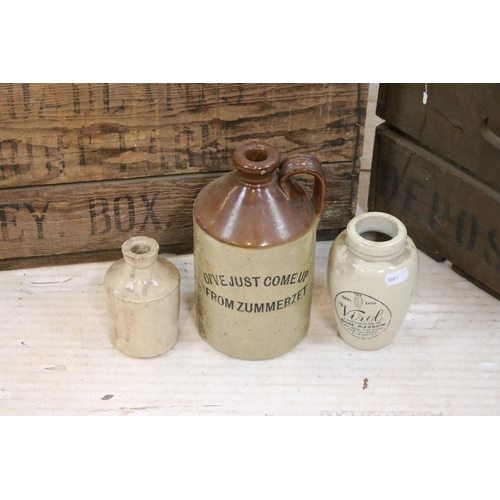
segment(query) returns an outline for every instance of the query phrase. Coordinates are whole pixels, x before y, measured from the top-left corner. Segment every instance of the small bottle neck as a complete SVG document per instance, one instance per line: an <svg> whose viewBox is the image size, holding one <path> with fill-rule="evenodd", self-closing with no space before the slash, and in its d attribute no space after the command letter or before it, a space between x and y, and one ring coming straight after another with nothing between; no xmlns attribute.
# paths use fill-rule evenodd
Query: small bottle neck
<svg viewBox="0 0 500 500"><path fill-rule="evenodd" d="M145 270L152 267L157 260L159 249L159 245L154 239L143 236L139 236L128 239L122 246L122 253L126 263L133 268L139 270Z"/></svg>
<svg viewBox="0 0 500 500"><path fill-rule="evenodd" d="M369 212L354 218L349 222L346 232L346 243L352 251L362 257L366 257L373 260L386 259L395 257L402 253L406 246L407 233L406 228L402 222L394 216L380 212Z"/></svg>

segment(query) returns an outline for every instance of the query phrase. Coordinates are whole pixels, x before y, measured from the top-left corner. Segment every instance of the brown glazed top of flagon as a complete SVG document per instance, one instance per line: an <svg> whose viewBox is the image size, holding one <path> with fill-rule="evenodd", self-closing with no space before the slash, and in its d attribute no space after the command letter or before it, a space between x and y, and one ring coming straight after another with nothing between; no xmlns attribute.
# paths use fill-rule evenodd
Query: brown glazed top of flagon
<svg viewBox="0 0 500 500"><path fill-rule="evenodd" d="M207 233L216 239L229 244L245 247L264 247L286 243L294 240L306 233L322 212L326 193L325 176L320 164L313 156L302 154L291 155L280 164L280 154L274 147L262 142L253 142L237 147L232 158L235 170L208 184L197 196L194 206L194 220ZM312 200L301 185L290 177L299 174L309 174L315 177L314 191Z"/></svg>

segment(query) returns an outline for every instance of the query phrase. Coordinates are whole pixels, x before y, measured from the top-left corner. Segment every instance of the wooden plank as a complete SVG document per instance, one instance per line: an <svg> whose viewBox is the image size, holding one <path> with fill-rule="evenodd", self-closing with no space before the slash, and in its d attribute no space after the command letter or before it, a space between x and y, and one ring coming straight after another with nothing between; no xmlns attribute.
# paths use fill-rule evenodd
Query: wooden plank
<svg viewBox="0 0 500 500"><path fill-rule="evenodd" d="M6 189L0 190L0 269L49 265L95 260L118 255L122 243L131 236L145 235L156 239L164 251L185 252L192 250L192 208L196 195L206 184L225 172L215 172L112 181ZM358 160L353 173L353 165L349 162L324 166L327 183L327 200L324 214L318 228L318 236L323 239L336 237L339 228L344 228L355 212L359 165ZM302 180L307 188L313 184L308 180Z"/></svg>
<svg viewBox="0 0 500 500"><path fill-rule="evenodd" d="M376 115L381 118L385 119L385 110L387 99L387 94L390 84L384 83L380 83L378 91L376 109Z"/></svg>
<svg viewBox="0 0 500 500"><path fill-rule="evenodd" d="M405 224L411 237L418 243L450 261L456 266L495 292L500 293L500 194L393 130L384 123L376 129L376 145L373 158L369 209L392 213Z"/></svg>
<svg viewBox="0 0 500 500"><path fill-rule="evenodd" d="M192 206L195 196L204 185L219 175L213 173L150 178L120 181L105 181L97 183L79 183L62 186L52 186L6 189L0 191L0 209L1 235L0 258L27 257L97 251L118 248L129 237L143 235L155 238L161 245L190 242L192 235Z"/></svg>
<svg viewBox="0 0 500 500"><path fill-rule="evenodd" d="M264 140L277 147L283 156L297 152L313 153L322 163L353 162L362 155L363 136L368 90L368 84L0 84L0 188L134 178L228 170L232 152L240 143L251 140Z"/></svg>
<svg viewBox="0 0 500 500"><path fill-rule="evenodd" d="M459 275L472 282L474 285L483 290L498 300L500 300L500 293L498 293L493 290L480 281L477 280L472 276L458 267L459 266L452 265L452 270Z"/></svg>
<svg viewBox="0 0 500 500"><path fill-rule="evenodd" d="M419 142L427 149L443 159L475 176L480 181L500 191L500 84L386 84L380 88L377 114L391 125ZM424 104L423 93L427 88L427 100Z"/></svg>

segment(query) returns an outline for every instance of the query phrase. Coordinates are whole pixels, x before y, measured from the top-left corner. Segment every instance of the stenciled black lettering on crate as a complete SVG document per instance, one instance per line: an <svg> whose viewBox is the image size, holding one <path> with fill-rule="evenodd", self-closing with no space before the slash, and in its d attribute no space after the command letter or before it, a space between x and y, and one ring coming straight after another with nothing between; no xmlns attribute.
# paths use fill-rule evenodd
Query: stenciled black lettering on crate
<svg viewBox="0 0 500 500"><path fill-rule="evenodd" d="M465 275L496 294L500 294L500 193L435 155L396 131L384 123L377 128L371 178L369 209L391 213L401 219L408 229L409 234L418 246L435 258L448 259Z"/></svg>
<svg viewBox="0 0 500 500"><path fill-rule="evenodd" d="M307 151L316 155L322 163L353 161L362 155L362 127L365 118L367 87L353 84L80 84L1 84L0 92L0 187L7 187L118 179L171 174L228 170L232 152L240 143L256 139L271 141L283 155Z"/></svg>
<svg viewBox="0 0 500 500"><path fill-rule="evenodd" d="M119 256L119 247L128 237L143 234L157 239L163 249L174 251L192 250L192 205L197 194L205 184L232 169L231 154L240 143L256 139L269 142L285 156L300 152L311 152L322 162L327 178L327 201L318 232L319 239L334 238L355 213L368 89L368 84L0 84L0 268L72 262ZM310 181L302 179L304 186L310 186Z"/></svg>

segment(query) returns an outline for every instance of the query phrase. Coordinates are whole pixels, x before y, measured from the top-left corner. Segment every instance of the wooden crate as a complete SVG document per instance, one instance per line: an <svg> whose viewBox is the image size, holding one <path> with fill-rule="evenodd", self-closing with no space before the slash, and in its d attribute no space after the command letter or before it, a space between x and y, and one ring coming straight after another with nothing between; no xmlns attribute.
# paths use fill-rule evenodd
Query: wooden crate
<svg viewBox="0 0 500 500"><path fill-rule="evenodd" d="M416 244L435 259L452 261L455 270L498 298L500 291L500 141L496 134L500 131L500 85L436 84L427 86L427 100L423 100L424 84L389 84L380 87L377 114L387 122L377 127L373 158L369 200L369 209L391 213L403 221Z"/></svg>
<svg viewBox="0 0 500 500"><path fill-rule="evenodd" d="M164 251L180 252L192 249L192 206L199 189L231 168L231 154L239 144L252 140L263 140L278 148L283 157L294 152L310 152L320 160L326 172L328 189L326 209L319 227L319 238L334 238L355 213L368 88L367 84L0 84L0 269L117 258L122 242L135 235L146 235L156 239Z"/></svg>

